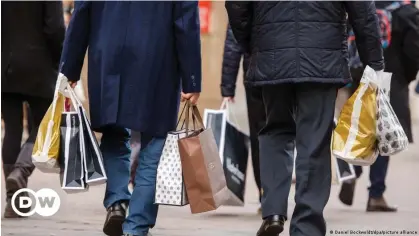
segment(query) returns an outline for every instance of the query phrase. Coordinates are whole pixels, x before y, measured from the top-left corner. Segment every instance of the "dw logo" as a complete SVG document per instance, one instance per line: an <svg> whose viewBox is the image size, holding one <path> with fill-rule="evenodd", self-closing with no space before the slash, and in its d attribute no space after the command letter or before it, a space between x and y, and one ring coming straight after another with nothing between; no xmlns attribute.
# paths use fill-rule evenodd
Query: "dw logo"
<svg viewBox="0 0 419 236"><path fill-rule="evenodd" d="M20 216L26 217L32 215L36 212L38 214L42 216L47 217L51 216L58 212L60 205L60 198L56 191L52 189L46 188L41 189L36 192L28 188L24 188L19 190L12 195L11 203L13 210ZM33 209L28 212L21 212L22 209ZM16 199L19 195L18 201L19 200L16 207ZM27 196L22 196L22 193L27 193Z"/></svg>

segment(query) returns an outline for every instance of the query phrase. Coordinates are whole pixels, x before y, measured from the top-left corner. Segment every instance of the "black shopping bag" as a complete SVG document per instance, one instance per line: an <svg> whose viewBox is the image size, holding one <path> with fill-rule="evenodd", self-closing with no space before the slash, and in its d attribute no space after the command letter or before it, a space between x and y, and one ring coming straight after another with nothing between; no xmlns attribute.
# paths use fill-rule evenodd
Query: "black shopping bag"
<svg viewBox="0 0 419 236"><path fill-rule="evenodd" d="M62 187L66 192L77 192L81 190L85 190L87 186L84 182L84 170L83 165L82 144L81 127L80 118L78 112L63 112L60 127L60 141L59 162L61 171L60 175L61 179Z"/></svg>
<svg viewBox="0 0 419 236"><path fill-rule="evenodd" d="M206 109L204 115L205 128L211 128L214 134L215 139L219 149L219 153L222 160L227 186L230 192L230 198L226 201L224 205L237 206L243 206L244 204L245 187L246 179L246 170L247 170L249 150L248 145L248 137L227 120L227 110L212 110Z"/></svg>
<svg viewBox="0 0 419 236"><path fill-rule="evenodd" d="M103 162L103 158L96 138L91 128L90 123L85 113L85 110L79 105L79 112L81 120L83 130L82 137L83 141L83 145L82 149L84 158L85 180L87 184L91 185L100 184L106 182L107 178L105 171Z"/></svg>

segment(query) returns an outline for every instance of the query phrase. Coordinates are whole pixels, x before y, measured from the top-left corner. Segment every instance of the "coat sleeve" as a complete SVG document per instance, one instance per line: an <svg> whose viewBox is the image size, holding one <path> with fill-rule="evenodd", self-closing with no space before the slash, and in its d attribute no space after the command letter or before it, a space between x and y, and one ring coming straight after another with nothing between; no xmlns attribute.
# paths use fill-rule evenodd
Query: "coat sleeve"
<svg viewBox="0 0 419 236"><path fill-rule="evenodd" d="M243 53L242 49L235 39L232 31L230 25L229 25L227 29L226 40L225 40L223 60L222 68L221 91L222 97L234 97L235 95L236 83L237 79L238 71L240 67L240 63Z"/></svg>
<svg viewBox="0 0 419 236"><path fill-rule="evenodd" d="M185 93L197 93L201 92L201 82L202 78L201 57L200 28L199 18L198 1L177 1L173 3L174 5L174 25L175 43L177 59L178 60L180 73L182 80L182 91Z"/></svg>
<svg viewBox="0 0 419 236"><path fill-rule="evenodd" d="M373 1L345 1L345 7L348 14L349 21L353 28L355 34L355 38L360 58L363 64L369 66L375 70L380 70L384 69L383 49L382 49L379 25L378 22L378 18L376 14L376 9L375 5Z"/></svg>
<svg viewBox="0 0 419 236"><path fill-rule="evenodd" d="M252 2L250 1L239 1L227 0L225 4L227 11L230 24L233 32L236 39L243 49L245 53L250 53L250 48L249 48L251 32L252 16L252 8L251 10Z"/></svg>
<svg viewBox="0 0 419 236"><path fill-rule="evenodd" d="M81 72L83 66L85 55L89 42L90 22L91 1L75 1L75 6L71 20L67 30L62 53L60 65L60 72L66 76L70 81L79 81Z"/></svg>
<svg viewBox="0 0 419 236"><path fill-rule="evenodd" d="M58 68L64 39L65 35L65 29L63 17L63 9L61 1L47 1L43 3L44 5L44 30L43 30L52 59L58 70Z"/></svg>

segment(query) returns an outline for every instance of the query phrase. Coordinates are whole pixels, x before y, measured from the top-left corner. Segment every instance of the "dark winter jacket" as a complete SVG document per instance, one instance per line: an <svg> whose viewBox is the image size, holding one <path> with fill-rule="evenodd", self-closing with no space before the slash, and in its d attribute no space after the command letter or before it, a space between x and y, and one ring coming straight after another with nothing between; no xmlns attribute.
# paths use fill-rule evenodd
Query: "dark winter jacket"
<svg viewBox="0 0 419 236"><path fill-rule="evenodd" d="M227 30L225 43L224 47L224 51L222 69L221 89L221 93L223 97L234 97L235 95L236 84L238 72L240 67L240 63L242 56L244 56L243 63L243 68L246 72L249 64L249 55L244 53L241 47L235 39L230 25L228 25Z"/></svg>
<svg viewBox="0 0 419 236"><path fill-rule="evenodd" d="M226 6L230 23L236 39L246 52L250 53L251 57L249 67L246 74L246 83L253 85L275 84L293 82L318 82L344 84L351 81L348 63L346 18L348 13L349 20L354 27L359 51L362 62L376 70L384 69L383 57L375 6L373 1L352 2L334 1L283 1L275 2L267 1L247 2L227 1Z"/></svg>
<svg viewBox="0 0 419 236"><path fill-rule="evenodd" d="M2 92L13 93L48 98L52 98L58 73L58 67L65 33L65 29L63 19L62 1L1 1L1 12L2 16L1 31L1 56L2 60L1 67L1 73Z"/></svg>

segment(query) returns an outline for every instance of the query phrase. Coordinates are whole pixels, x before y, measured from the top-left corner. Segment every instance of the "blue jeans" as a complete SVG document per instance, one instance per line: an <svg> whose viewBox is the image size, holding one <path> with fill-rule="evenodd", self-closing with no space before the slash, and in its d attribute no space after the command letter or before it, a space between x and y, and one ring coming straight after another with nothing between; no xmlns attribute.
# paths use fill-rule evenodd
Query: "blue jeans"
<svg viewBox="0 0 419 236"><path fill-rule="evenodd" d="M370 177L369 197L372 198L378 198L382 197L384 192L386 188L385 181L386 175L387 177L387 172L389 161L389 157L387 156L383 156L379 155L376 161L373 165L370 166L370 173L369 177ZM360 166L355 166L355 172L358 179L362 173L362 167Z"/></svg>
<svg viewBox="0 0 419 236"><path fill-rule="evenodd" d="M157 170L158 165L165 141L165 138L159 138L148 136L144 134L141 135L141 151L138 157L139 164L136 171L135 186L132 195L129 193L128 186L130 175L130 155L131 151L129 142L130 140L130 130L114 127L104 129L101 144L106 172L108 177L104 201L104 206L107 208L119 201L129 201L128 215L123 225L123 232L126 233L140 236L147 235L149 229L155 225L158 211L158 206L154 204L155 187Z"/></svg>

